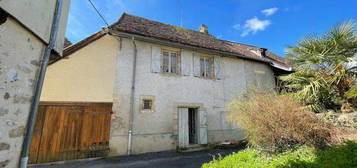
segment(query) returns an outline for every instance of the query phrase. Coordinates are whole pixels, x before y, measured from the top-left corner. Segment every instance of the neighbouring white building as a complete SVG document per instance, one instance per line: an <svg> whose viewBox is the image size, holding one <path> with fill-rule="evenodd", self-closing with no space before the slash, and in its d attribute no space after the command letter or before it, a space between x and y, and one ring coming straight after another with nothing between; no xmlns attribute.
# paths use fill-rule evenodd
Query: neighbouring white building
<svg viewBox="0 0 357 168"><path fill-rule="evenodd" d="M250 89L258 88L269 91L275 87L275 78L277 74L289 72L291 68L282 57L276 55L264 48L218 39L208 33L208 27L202 24L198 31L191 30L158 22L127 14L123 14L120 19L109 27L65 49L64 58L54 60L48 69L41 101L46 102L55 102L112 103L112 112L109 139L110 154L115 155L120 154L152 152L177 149L226 141L236 141L244 139L244 132L226 118L227 104L231 101L239 98Z"/></svg>

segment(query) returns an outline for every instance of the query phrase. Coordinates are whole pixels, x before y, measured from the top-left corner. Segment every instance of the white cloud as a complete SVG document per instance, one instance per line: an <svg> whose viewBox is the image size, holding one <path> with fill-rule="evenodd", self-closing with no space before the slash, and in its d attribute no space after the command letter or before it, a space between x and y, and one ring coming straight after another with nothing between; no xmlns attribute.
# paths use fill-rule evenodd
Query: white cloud
<svg viewBox="0 0 357 168"><path fill-rule="evenodd" d="M232 26L234 27L233 28L237 30L240 30L241 26L240 24L236 24Z"/></svg>
<svg viewBox="0 0 357 168"><path fill-rule="evenodd" d="M261 13L262 13L266 16L268 16L272 15L278 11L278 8L276 7L272 7L274 8L270 8L262 10Z"/></svg>
<svg viewBox="0 0 357 168"><path fill-rule="evenodd" d="M260 20L256 17L254 17L254 18L246 20L245 24L243 28L243 32L242 32L241 36L244 37L250 34L250 33L255 34L256 32L265 30L271 23L270 20Z"/></svg>

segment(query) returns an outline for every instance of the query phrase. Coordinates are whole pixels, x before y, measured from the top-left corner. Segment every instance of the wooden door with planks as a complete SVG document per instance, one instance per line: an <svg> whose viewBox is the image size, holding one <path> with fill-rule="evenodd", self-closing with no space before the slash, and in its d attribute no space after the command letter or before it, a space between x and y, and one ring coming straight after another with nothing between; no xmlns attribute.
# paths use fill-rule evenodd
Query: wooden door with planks
<svg viewBox="0 0 357 168"><path fill-rule="evenodd" d="M29 158L29 163L33 164L66 160L81 159L86 158L106 156L109 151L109 144L110 126L112 110L112 103L85 103L41 102L38 112L30 149Z"/></svg>

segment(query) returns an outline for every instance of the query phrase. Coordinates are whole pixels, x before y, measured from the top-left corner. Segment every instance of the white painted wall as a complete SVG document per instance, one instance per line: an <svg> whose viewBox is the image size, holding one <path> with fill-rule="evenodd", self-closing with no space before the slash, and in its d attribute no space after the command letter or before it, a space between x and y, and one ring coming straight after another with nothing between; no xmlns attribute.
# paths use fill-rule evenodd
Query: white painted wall
<svg viewBox="0 0 357 168"><path fill-rule="evenodd" d="M244 133L238 128L226 119L226 105L231 101L243 95L247 90L247 88L253 88L257 86L263 87L272 88L274 84L273 72L269 66L265 64L244 60L237 58L221 57L221 67L222 78L219 80L205 79L194 76L192 63L193 55L199 53L181 49L182 67L187 67L189 68L181 71L188 75L171 75L152 72L152 58L162 46L157 45L144 42L136 41L138 53L137 62L137 72L135 90L135 104L133 128L133 153L137 153L158 151L175 149L177 144L177 106L184 104L188 105L193 104L201 104L201 108L207 112L208 122L208 142L212 143L227 140L239 140L244 137ZM130 98L133 58L133 42L129 39L122 39L121 48L118 52L117 69L114 92L114 110L111 133L110 145L113 154L125 154L127 149L128 120L130 105ZM140 96L155 96L154 112L150 113L142 113L139 111L140 101Z"/></svg>

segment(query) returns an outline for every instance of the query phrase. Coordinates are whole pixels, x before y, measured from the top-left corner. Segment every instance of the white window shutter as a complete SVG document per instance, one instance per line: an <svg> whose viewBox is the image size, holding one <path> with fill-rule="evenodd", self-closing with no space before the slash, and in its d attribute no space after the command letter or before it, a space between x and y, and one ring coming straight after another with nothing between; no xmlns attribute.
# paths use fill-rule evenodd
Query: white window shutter
<svg viewBox="0 0 357 168"><path fill-rule="evenodd" d="M158 46L152 46L151 55L151 72L158 73L161 71L161 48Z"/></svg>
<svg viewBox="0 0 357 168"><path fill-rule="evenodd" d="M189 51L182 50L181 53L181 69L182 75L187 76L191 75L192 69L191 71L192 67L192 54L193 56L192 52L187 52Z"/></svg>
<svg viewBox="0 0 357 168"><path fill-rule="evenodd" d="M215 78L218 79L222 79L223 75L222 70L223 69L222 66L222 57L220 56L214 56L214 68Z"/></svg>
<svg viewBox="0 0 357 168"><path fill-rule="evenodd" d="M199 126L198 130L199 134L198 133L199 139L198 137L199 141L199 144L207 144L207 125L208 127L207 118L207 112L203 110L201 110L201 107L198 111L199 119Z"/></svg>
<svg viewBox="0 0 357 168"><path fill-rule="evenodd" d="M189 144L189 137L188 116L188 108L178 108L178 122L179 120L178 127L178 146L181 147L187 147Z"/></svg>
<svg viewBox="0 0 357 168"><path fill-rule="evenodd" d="M194 76L200 76L200 56L198 54L194 53L193 54L193 64Z"/></svg>

